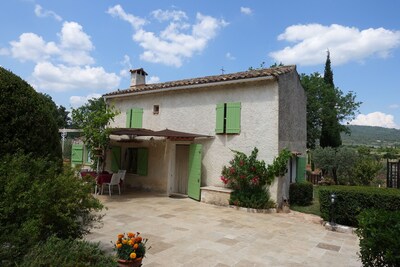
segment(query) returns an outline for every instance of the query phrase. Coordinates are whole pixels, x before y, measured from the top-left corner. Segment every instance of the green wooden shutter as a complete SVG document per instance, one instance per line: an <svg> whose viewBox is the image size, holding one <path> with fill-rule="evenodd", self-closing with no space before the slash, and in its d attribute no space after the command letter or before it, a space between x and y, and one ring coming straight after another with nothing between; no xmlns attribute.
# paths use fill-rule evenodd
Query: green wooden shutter
<svg viewBox="0 0 400 267"><path fill-rule="evenodd" d="M126 113L126 128L131 128L131 121L132 113L132 109L129 109Z"/></svg>
<svg viewBox="0 0 400 267"><path fill-rule="evenodd" d="M226 125L226 133L240 133L241 117L241 105L240 101L235 103L227 103Z"/></svg>
<svg viewBox="0 0 400 267"><path fill-rule="evenodd" d="M83 162L83 145L81 144L73 144L72 147L71 156L71 160L72 164L82 164Z"/></svg>
<svg viewBox="0 0 400 267"><path fill-rule="evenodd" d="M193 199L198 200L200 200L200 195L201 175L201 171L202 149L202 145L200 144L191 144L190 146L189 157L189 168L188 189L188 196Z"/></svg>
<svg viewBox="0 0 400 267"><path fill-rule="evenodd" d="M304 157L297 157L296 172L296 182L301 182L305 181L306 165L306 158Z"/></svg>
<svg viewBox="0 0 400 267"><path fill-rule="evenodd" d="M141 108L134 108L133 110L132 108L131 123L131 128L142 128L143 114L143 109Z"/></svg>
<svg viewBox="0 0 400 267"><path fill-rule="evenodd" d="M117 172L120 168L121 170L121 147L117 146L113 146L112 149L111 166L111 171L113 172Z"/></svg>
<svg viewBox="0 0 400 267"><path fill-rule="evenodd" d="M137 163L137 174L143 176L147 176L148 172L148 149L146 148L138 148L137 153L138 160Z"/></svg>
<svg viewBox="0 0 400 267"><path fill-rule="evenodd" d="M224 114L224 103L218 103L216 107L216 126L215 133L220 134L220 133L224 133L224 119L225 121Z"/></svg>

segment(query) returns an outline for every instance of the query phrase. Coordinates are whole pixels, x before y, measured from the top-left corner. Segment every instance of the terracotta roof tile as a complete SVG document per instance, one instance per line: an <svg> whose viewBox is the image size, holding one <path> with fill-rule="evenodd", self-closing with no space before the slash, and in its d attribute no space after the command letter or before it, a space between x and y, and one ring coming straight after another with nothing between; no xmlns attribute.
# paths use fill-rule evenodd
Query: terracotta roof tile
<svg viewBox="0 0 400 267"><path fill-rule="evenodd" d="M148 84L144 84L135 86L131 86L129 89L119 90L105 94L104 96L122 95L130 93L164 89L194 85L214 83L237 80L264 77L278 77L278 76L292 71L296 69L296 66L292 65L284 66L272 68L249 70L250 71L239 72L228 74L201 77L197 78L186 79L167 82L162 83Z"/></svg>

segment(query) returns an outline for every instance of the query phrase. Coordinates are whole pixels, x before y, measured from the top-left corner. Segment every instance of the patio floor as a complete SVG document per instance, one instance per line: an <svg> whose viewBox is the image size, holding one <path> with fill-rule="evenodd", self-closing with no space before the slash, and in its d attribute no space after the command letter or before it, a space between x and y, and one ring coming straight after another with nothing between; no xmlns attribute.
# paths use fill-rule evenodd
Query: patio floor
<svg viewBox="0 0 400 267"><path fill-rule="evenodd" d="M93 233L87 236L86 240L100 242L102 247L109 251L113 251L111 241L115 242L118 233L139 231L142 237L149 239L148 243L151 247L143 261L143 265L147 267L154 266L256 266L362 266L357 254L358 250L358 239L356 235L327 231L319 222L319 217L293 212L286 214L277 213L267 214L250 213L240 210L201 203L185 198L171 198L153 193L131 192L120 195L102 195L98 197L108 209L104 210L103 227L99 229L93 229Z"/></svg>

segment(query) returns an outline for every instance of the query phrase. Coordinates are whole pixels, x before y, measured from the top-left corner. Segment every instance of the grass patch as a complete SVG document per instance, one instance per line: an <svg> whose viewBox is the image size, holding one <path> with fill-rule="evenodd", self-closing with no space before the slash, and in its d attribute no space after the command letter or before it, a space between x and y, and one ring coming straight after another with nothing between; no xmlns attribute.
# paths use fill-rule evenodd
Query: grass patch
<svg viewBox="0 0 400 267"><path fill-rule="evenodd" d="M321 216L319 198L319 186L314 186L313 194L314 194L313 200L311 205L307 206L291 205L290 208L292 210L304 213L318 215L316 216Z"/></svg>

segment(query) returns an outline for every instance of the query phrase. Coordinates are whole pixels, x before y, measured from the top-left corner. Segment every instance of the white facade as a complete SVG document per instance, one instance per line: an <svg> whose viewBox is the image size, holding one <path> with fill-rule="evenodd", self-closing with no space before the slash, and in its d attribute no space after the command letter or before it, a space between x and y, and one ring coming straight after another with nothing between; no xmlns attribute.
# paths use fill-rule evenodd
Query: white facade
<svg viewBox="0 0 400 267"><path fill-rule="evenodd" d="M117 128L125 128L126 122L126 111L132 108L143 108L143 128L157 131L167 129L210 136L212 138L196 138L193 142L203 145L201 186L224 186L220 179L222 167L229 164L234 155L231 150L236 150L249 154L256 146L259 151L258 158L263 160L269 165L284 147L304 153L306 140L305 101L304 91L299 82L297 72L295 70L282 75L288 76L280 82L275 78L270 76L253 79L243 79L226 82L210 83L195 86L191 85L165 89L133 92L106 96L107 102L112 105L121 112L110 126ZM176 152L177 145L192 142L173 141L162 138L143 138L131 143L118 143L113 141L112 145L122 146L122 156L127 147L148 147L148 175L144 177L127 174L126 182L132 186L163 192L170 194L178 191L178 178L180 169L176 167L181 161ZM215 134L216 122L216 104L231 102L241 102L241 125L239 134ZM271 190L274 201L280 202L282 197L281 189L287 191L288 182L284 187L275 182ZM284 101L280 99L280 95L294 95ZM160 106L158 114L153 114L154 105ZM290 106L292 110L288 110L289 114L281 107ZM290 119L289 123L282 121L281 116ZM291 93L284 93L283 90L296 90Z"/></svg>

